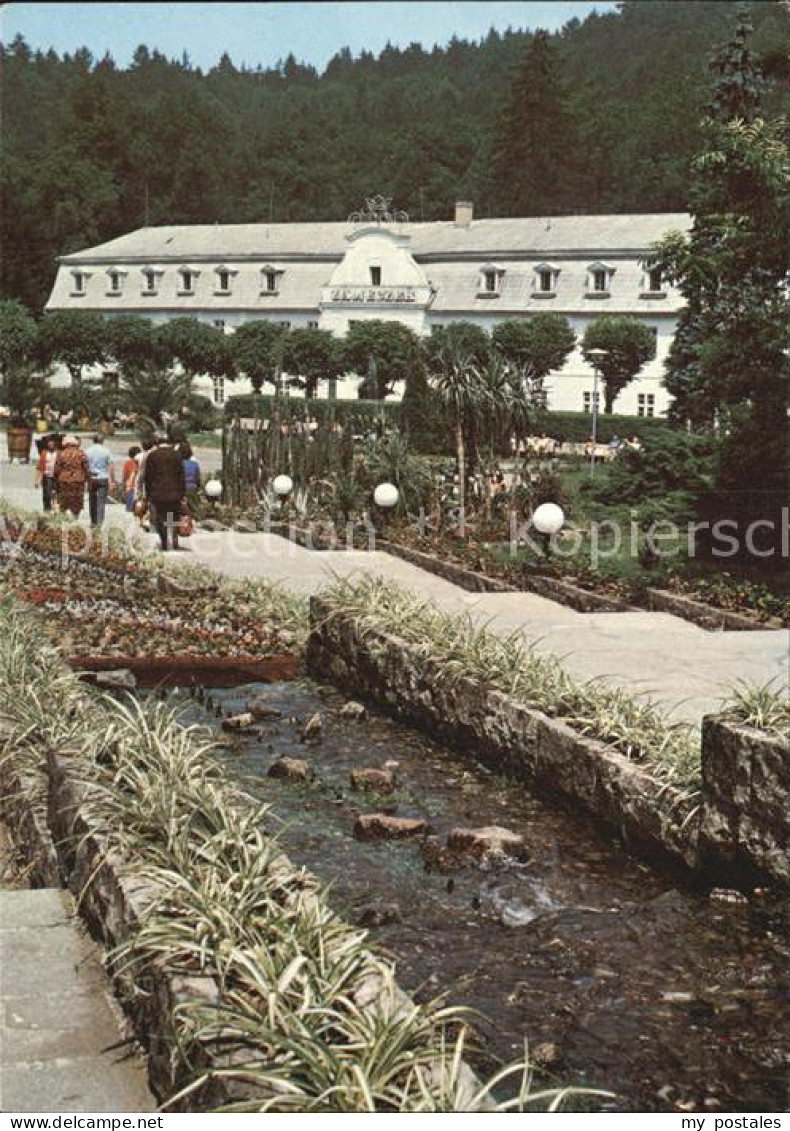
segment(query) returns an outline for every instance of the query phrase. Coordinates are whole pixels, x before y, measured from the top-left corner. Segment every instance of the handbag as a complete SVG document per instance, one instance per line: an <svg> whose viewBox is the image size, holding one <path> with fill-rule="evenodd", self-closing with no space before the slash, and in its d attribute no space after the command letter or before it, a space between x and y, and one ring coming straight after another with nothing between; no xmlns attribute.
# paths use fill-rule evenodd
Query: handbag
<svg viewBox="0 0 790 1131"><path fill-rule="evenodd" d="M178 533L179 537L188 537L192 535L194 528L194 523L191 515L187 513L183 513L179 519L178 526Z"/></svg>

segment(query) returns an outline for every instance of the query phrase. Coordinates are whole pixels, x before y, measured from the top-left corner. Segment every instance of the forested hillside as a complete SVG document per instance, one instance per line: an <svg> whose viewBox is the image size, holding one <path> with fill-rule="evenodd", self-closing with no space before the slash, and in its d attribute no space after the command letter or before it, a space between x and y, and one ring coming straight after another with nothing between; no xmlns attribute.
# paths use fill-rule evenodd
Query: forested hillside
<svg viewBox="0 0 790 1131"><path fill-rule="evenodd" d="M477 216L552 212L677 210L685 207L686 164L698 141L697 126L709 80L707 57L728 34L736 9L732 3L626 1L619 12L568 23L560 33L537 40L522 31L492 32L479 44L457 40L428 52L418 44L354 58L347 49L335 56L321 74L289 57L276 69L238 70L226 56L208 73L140 46L127 70L82 50L71 56L34 52L19 38L3 49L4 160L3 165L3 293L40 310L54 275L53 257L146 224L342 219L372 192L384 192L415 219L449 218L455 199L473 199ZM788 104L789 9L777 3L753 4L754 45L773 81L766 105L773 112ZM536 169L534 177L518 179L525 168Z"/></svg>

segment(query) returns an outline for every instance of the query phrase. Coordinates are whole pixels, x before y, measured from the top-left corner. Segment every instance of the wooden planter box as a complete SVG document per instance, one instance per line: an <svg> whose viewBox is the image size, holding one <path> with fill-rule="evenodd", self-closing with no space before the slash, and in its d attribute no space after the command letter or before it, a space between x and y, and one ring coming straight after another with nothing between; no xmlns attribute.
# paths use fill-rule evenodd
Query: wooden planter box
<svg viewBox="0 0 790 1131"><path fill-rule="evenodd" d="M288 654L258 658L230 658L181 655L140 657L136 656L71 656L66 660L74 671L98 672L122 669L132 671L140 687L200 685L210 687L226 687L255 682L268 683L290 681L296 678L299 665L298 657Z"/></svg>

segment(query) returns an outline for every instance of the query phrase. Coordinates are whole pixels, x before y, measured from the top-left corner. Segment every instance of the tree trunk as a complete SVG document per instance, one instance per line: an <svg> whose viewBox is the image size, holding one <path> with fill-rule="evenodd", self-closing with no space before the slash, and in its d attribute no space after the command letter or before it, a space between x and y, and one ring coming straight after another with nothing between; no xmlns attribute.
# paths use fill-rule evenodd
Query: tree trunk
<svg viewBox="0 0 790 1131"><path fill-rule="evenodd" d="M604 382L604 412L610 415L613 411L613 405L619 390L611 388L608 383Z"/></svg>
<svg viewBox="0 0 790 1131"><path fill-rule="evenodd" d="M459 416L456 427L457 460L458 470L459 528L460 535L463 539L466 534L466 518L465 514L466 502L466 468L463 427L463 422Z"/></svg>

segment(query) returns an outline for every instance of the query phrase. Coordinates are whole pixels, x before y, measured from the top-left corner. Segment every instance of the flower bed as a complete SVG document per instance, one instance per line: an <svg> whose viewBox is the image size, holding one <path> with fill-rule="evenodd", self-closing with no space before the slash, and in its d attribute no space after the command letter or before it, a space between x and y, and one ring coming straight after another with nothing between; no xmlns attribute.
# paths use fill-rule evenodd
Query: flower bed
<svg viewBox="0 0 790 1131"><path fill-rule="evenodd" d="M151 555L134 557L98 543L82 544L82 532L46 527L24 531L5 531L0 579L4 587L43 613L42 630L61 645L67 655L89 661L113 660L113 666L134 666L132 661L168 657L188 666L191 661L216 663L222 659L251 666L269 658L291 656L299 649L304 632L304 605L275 586L262 582L224 582L199 570L181 569L175 579L163 573ZM282 671L295 668L293 662L281 665Z"/></svg>

